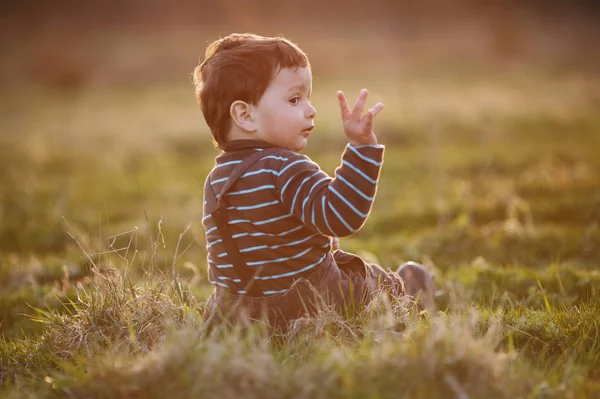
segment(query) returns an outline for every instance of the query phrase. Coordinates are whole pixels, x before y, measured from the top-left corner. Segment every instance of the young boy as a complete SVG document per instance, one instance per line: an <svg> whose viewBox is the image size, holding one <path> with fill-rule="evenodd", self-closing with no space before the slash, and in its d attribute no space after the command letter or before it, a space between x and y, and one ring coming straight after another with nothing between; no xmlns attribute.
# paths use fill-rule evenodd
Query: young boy
<svg viewBox="0 0 600 399"><path fill-rule="evenodd" d="M333 178L320 170L319 166L301 153L312 133L317 112L310 102L312 76L308 57L296 45L281 37L263 37L251 34L233 34L209 44L204 61L195 69L193 76L198 101L215 142L223 152L216 157L216 164L207 177L204 189L204 218L208 256L208 276L215 289L207 304L208 316L219 315L238 322L265 316L272 325L284 329L289 321L316 310L320 304L332 305L341 310L368 302L376 291L383 290L393 297L420 293L422 306L430 307L433 303L433 281L431 275L415 263L404 264L398 272L384 271L380 266L367 264L357 256L331 247L338 242L330 237L350 236L363 226L372 207L383 158L384 146L378 144L372 121L384 106L380 102L364 113L367 90L362 90L354 107L350 108L343 93L337 92L347 144Z"/></svg>

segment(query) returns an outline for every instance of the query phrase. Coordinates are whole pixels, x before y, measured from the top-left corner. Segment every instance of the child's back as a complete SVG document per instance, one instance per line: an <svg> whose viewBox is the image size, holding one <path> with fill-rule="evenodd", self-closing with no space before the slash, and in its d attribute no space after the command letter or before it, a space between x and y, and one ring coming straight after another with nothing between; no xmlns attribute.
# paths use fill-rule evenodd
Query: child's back
<svg viewBox="0 0 600 399"><path fill-rule="evenodd" d="M295 279L307 276L331 257L331 244L329 236L346 236L358 231L367 218L374 196L383 154L383 146L365 146L357 148L349 146L344 153L342 166L336 170L336 179L331 178L306 156L281 148L273 155L262 156L232 187L226 195L229 229L247 266L253 270L254 278L253 286L264 296L288 291ZM246 294L249 282L227 255L225 245L212 217L205 211L203 222L206 229L210 280L212 284L228 289L235 293ZM250 140L245 142L238 142L236 151L228 151L218 156L214 167L205 183L205 190L212 190L217 196L233 169L252 153L271 147L268 143Z"/></svg>

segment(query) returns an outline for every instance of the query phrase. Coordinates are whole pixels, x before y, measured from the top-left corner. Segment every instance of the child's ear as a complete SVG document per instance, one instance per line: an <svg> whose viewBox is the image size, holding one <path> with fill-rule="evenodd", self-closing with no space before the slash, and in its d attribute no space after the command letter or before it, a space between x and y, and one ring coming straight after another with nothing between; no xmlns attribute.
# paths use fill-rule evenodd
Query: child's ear
<svg viewBox="0 0 600 399"><path fill-rule="evenodd" d="M240 100L236 100L231 104L230 109L230 115L234 123L242 129L242 130L252 132L256 131L255 124L250 111L250 105L245 102Z"/></svg>

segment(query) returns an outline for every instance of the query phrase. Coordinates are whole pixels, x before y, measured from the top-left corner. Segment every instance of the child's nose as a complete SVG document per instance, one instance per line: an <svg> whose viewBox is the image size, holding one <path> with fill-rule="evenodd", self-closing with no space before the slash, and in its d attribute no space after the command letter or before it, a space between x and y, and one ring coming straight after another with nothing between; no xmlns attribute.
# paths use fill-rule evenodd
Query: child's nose
<svg viewBox="0 0 600 399"><path fill-rule="evenodd" d="M308 118L310 119L314 119L316 116L317 112L315 108L311 105L309 105L308 112Z"/></svg>

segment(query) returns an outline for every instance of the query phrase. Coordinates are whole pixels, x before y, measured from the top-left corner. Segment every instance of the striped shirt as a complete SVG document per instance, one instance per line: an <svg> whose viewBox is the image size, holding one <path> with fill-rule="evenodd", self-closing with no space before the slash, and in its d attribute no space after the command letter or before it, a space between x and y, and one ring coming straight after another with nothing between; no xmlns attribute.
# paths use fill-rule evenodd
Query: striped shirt
<svg viewBox="0 0 600 399"><path fill-rule="evenodd" d="M306 156L289 150L281 149L277 155L269 155L261 158L244 173L227 193L229 230L248 268L260 268L252 285L265 295L287 292L295 279L308 276L324 262L331 249L330 236L343 237L357 232L364 224L372 207L383 158L384 149L383 145L369 145L356 147L347 145L343 153L340 166L336 170L333 178L324 173L315 162ZM244 288L248 286L236 269L226 251L211 215L207 214L207 203L205 198L203 221L206 237L209 281L214 285L229 289L234 293L246 294ZM218 195L231 172L246 157L271 145L257 140L242 140L237 150L220 153L205 183Z"/></svg>

